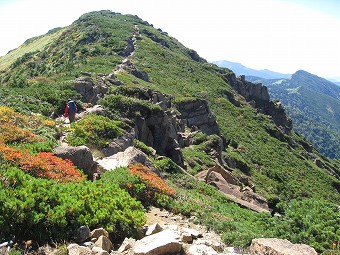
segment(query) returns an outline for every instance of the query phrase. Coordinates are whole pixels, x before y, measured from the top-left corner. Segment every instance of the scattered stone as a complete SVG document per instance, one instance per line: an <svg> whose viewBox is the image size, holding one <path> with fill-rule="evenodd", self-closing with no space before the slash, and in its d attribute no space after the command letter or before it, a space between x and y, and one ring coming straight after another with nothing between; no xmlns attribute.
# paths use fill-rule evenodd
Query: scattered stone
<svg viewBox="0 0 340 255"><path fill-rule="evenodd" d="M260 255L317 255L316 251L311 247L307 245L303 244L292 244L290 241L281 239L273 238L259 238L257 239L253 239L251 244L250 249L253 254Z"/></svg>
<svg viewBox="0 0 340 255"><path fill-rule="evenodd" d="M97 239L101 236L107 236L105 237L109 238L109 234L108 233L105 229L101 228L97 228L99 229L93 229L95 230L91 231L91 238L95 238Z"/></svg>
<svg viewBox="0 0 340 255"><path fill-rule="evenodd" d="M205 245L199 244L200 245L193 244L195 245L190 245L186 251L186 255L218 255L218 253L211 247Z"/></svg>
<svg viewBox="0 0 340 255"><path fill-rule="evenodd" d="M70 255L92 255L92 250L88 247L80 246L77 244L70 244L67 248L67 254Z"/></svg>
<svg viewBox="0 0 340 255"><path fill-rule="evenodd" d="M176 253L180 252L182 247L179 241L180 238L178 234L170 230L165 230L163 231L143 238L143 239L136 241L135 245L133 249L133 254L136 255L151 255L155 254L160 255L165 254Z"/></svg>
<svg viewBox="0 0 340 255"><path fill-rule="evenodd" d="M201 233L197 230L190 228L183 228L183 232L187 233L191 235L192 235L192 237L196 239L197 238L199 238L203 236L202 233Z"/></svg>
<svg viewBox="0 0 340 255"><path fill-rule="evenodd" d="M155 224L154 224L148 227L145 235L148 236L162 231L164 229L157 223Z"/></svg>
<svg viewBox="0 0 340 255"><path fill-rule="evenodd" d="M121 253L130 249L135 245L136 240L132 238L125 238L123 242L119 248L118 251L118 253Z"/></svg>
<svg viewBox="0 0 340 255"><path fill-rule="evenodd" d="M193 239L192 235L188 233L183 233L181 237L182 242L188 243L192 243Z"/></svg>
<svg viewBox="0 0 340 255"><path fill-rule="evenodd" d="M109 255L108 251L104 250L100 247L98 247L96 246L92 248L92 252L99 255Z"/></svg>
<svg viewBox="0 0 340 255"><path fill-rule="evenodd" d="M109 252L114 249L113 245L109 239L105 236L100 236L96 242L95 241L95 246L99 247L108 252Z"/></svg>
<svg viewBox="0 0 340 255"><path fill-rule="evenodd" d="M76 230L75 237L76 242L81 243L85 242L87 240L91 237L90 230L88 226L82 226L80 227Z"/></svg>

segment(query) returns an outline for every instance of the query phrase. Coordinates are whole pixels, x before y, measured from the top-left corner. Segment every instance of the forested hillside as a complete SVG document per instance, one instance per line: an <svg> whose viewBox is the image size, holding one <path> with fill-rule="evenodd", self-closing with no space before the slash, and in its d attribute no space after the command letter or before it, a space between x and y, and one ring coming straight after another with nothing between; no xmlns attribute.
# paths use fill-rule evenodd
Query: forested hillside
<svg viewBox="0 0 340 255"><path fill-rule="evenodd" d="M48 34L29 40L23 45L0 59L0 128L2 135L0 139L0 202L0 242L10 240L20 241L32 239L40 243L70 240L74 229L85 224L91 227L104 227L110 232L112 239L120 240L124 236L138 236L145 222L144 211L150 204L190 216L196 216L197 222L220 233L226 244L245 247L256 237L277 237L308 244L321 252L331 249L332 241L340 239L340 211L340 162L323 156L301 136L292 131L291 122L280 103L270 101L266 88L237 78L231 69L221 68L202 59L193 49L189 49L163 31L132 15L123 15L109 11L86 13L68 27L52 30ZM133 147L147 155L148 168L139 164L108 171L89 173L56 156L55 151L65 133L67 144L74 146L86 145L97 159L106 159L112 151L112 141L121 138L132 137ZM208 185L209 169L218 169L216 175L243 195L242 203L255 200L263 202L270 213L246 209L235 199L222 193L218 182ZM80 119L67 127L58 116L62 115L68 98L73 98L78 104ZM101 104L100 112L85 115L85 110Z"/></svg>
<svg viewBox="0 0 340 255"><path fill-rule="evenodd" d="M247 77L250 81L257 82L261 82L268 87L272 98L282 101L286 107L288 114L292 117L294 124L294 129L305 137L309 141L323 154L329 157L337 159L340 157L340 114L339 110L340 104L340 87L327 80L304 71L297 71L291 78L287 79L272 80L260 79L256 77Z"/></svg>

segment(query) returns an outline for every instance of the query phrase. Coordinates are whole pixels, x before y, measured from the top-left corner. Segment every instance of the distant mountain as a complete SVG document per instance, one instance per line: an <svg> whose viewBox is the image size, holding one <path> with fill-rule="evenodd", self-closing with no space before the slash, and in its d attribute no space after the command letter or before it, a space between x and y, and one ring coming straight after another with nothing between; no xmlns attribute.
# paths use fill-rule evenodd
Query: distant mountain
<svg viewBox="0 0 340 255"><path fill-rule="evenodd" d="M246 67L240 63L227 61L228 60L222 60L220 61L214 61L213 63L221 67L225 67L232 70L236 75L256 76L257 77L268 79L272 79L287 78L291 75L289 74L284 74L272 71L266 69L262 70L258 70Z"/></svg>
<svg viewBox="0 0 340 255"><path fill-rule="evenodd" d="M309 73L305 71L299 70L288 79L265 79L253 76L246 76L246 79L253 82L262 83L268 87L271 98L280 100L287 108L289 114L293 119L293 125L295 130L304 135L306 139L312 142L321 153L332 158L340 158L340 87L337 85L325 79Z"/></svg>

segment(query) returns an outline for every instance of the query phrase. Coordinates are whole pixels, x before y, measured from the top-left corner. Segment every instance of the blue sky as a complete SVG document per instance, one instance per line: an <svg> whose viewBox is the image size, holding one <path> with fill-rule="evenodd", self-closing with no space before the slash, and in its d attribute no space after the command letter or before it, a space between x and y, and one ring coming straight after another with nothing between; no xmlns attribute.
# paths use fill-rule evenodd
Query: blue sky
<svg viewBox="0 0 340 255"><path fill-rule="evenodd" d="M238 62L255 69L268 69L284 73L292 73L301 69L326 78L336 77L340 82L340 1L336 0L194 0L174 0L170 1L150 0L39 0L0 0L0 55L4 55L10 50L17 47L29 38L46 33L50 29L69 25L82 14L90 11L106 9L125 14L134 14L145 20L176 38L186 46L195 50L208 61L223 60Z"/></svg>

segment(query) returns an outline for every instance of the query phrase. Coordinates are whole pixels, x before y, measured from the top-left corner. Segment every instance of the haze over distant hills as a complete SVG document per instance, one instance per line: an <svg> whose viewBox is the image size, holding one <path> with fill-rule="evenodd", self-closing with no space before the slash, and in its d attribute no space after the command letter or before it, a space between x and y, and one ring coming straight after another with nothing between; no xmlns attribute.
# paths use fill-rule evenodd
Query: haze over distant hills
<svg viewBox="0 0 340 255"><path fill-rule="evenodd" d="M281 101L287 109L288 113L293 120L293 128L304 136L308 140L313 143L320 152L332 158L340 158L340 118L339 114L340 104L340 82L335 83L302 70L298 71L293 74L283 74L265 69L266 70L257 70L246 67L239 63L223 60L212 62L219 66L229 68L237 75L246 75L246 80L257 83L261 83L267 86L271 99L276 99Z"/></svg>
<svg viewBox="0 0 340 255"><path fill-rule="evenodd" d="M266 69L262 70L258 70L247 67L239 63L225 60L221 60L211 62L221 67L225 67L232 70L236 75L240 75L253 76L269 79L287 78L292 74L284 74Z"/></svg>

